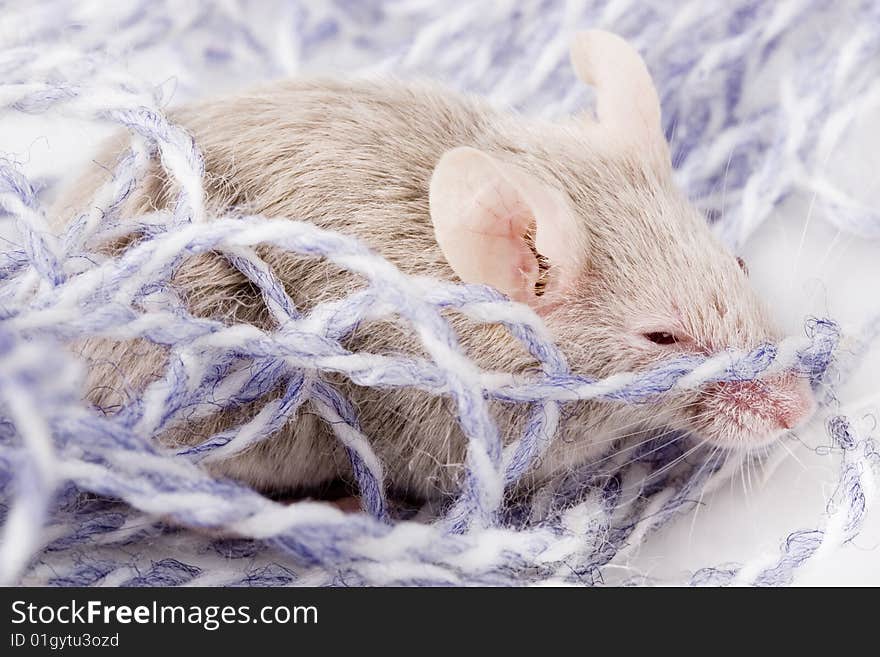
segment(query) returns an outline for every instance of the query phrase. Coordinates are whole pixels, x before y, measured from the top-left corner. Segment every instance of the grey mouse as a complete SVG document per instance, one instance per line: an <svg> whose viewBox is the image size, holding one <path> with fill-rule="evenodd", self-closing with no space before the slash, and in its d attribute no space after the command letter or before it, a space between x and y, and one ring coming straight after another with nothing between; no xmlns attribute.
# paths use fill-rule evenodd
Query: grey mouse
<svg viewBox="0 0 880 657"><path fill-rule="evenodd" d="M234 97L197 103L171 111L170 117L189 131L206 159L207 210L218 216L234 210L285 220L293 217L356 237L409 274L490 285L539 314L575 372L600 377L623 371L644 370L682 352L706 354L729 347L749 348L781 337L738 260L716 240L705 220L674 185L668 147L661 128L659 100L644 62L633 48L616 35L591 30L577 35L570 55L577 75L596 89L596 112L558 122L540 121L493 108L487 102L430 84L389 81L296 80L276 82ZM522 486L532 485L591 461L621 438L667 430L687 431L714 445L734 449L765 445L808 418L816 405L807 381L787 372L756 382L715 384L696 391L683 391L655 406L597 402L568 403L557 437ZM466 445L450 400L418 391L362 388L341 377L330 377L355 405L362 428L384 466L387 487L400 494L426 500L447 495L460 486ZM318 490L332 481L352 482L351 462L327 424L304 407L276 435L227 460L216 460L206 467L265 491ZM184 262L171 281L194 315L271 329L272 320L256 289L219 254L205 254ZM162 374L168 353L154 343L91 339L78 346L89 367L88 400L109 413ZM278 276L298 308L307 313L318 302L340 298L364 283L330 264L264 247L257 250ZM465 350L479 367L517 373L532 371L538 364L503 328L451 317ZM345 345L356 352L422 354L420 344L402 324L389 320L361 324ZM261 404L254 402L169 428L160 438L167 445L195 444L256 414ZM56 205L54 215L60 223L83 211L126 142L115 138L96 159L96 164ZM176 191L158 162L124 207L124 217L167 207ZM525 421L525 407L499 403L491 405L506 444L519 436ZM117 251L138 237L104 246Z"/></svg>

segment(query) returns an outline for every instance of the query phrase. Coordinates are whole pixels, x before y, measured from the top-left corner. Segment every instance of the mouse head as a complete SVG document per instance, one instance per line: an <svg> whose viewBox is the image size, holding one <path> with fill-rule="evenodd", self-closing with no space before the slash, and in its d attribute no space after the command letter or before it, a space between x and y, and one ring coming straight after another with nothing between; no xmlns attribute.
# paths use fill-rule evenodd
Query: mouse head
<svg viewBox="0 0 880 657"><path fill-rule="evenodd" d="M531 153L514 147L488 152L466 147L449 150L438 163L431 180L430 205L436 238L450 266L462 281L491 285L518 301L531 305L544 319L576 372L596 376L648 368L681 353L709 354L729 348L750 348L781 337L751 288L743 264L720 245L703 218L674 186L668 147L661 128L659 100L648 71L638 53L617 36L593 30L576 37L571 57L579 78L596 88L596 116L538 135ZM692 432L716 444L729 447L762 445L805 420L815 408L812 393L805 381L790 373L758 381L715 384L653 405L626 406L628 425L640 424L647 428L672 427Z"/></svg>

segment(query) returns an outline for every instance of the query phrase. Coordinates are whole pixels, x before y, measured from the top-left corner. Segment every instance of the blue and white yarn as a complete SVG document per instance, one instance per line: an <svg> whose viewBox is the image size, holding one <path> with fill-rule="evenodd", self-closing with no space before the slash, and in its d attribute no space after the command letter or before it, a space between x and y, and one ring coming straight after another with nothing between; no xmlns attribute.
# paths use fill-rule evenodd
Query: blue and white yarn
<svg viewBox="0 0 880 657"><path fill-rule="evenodd" d="M731 243L740 243L793 189L808 184L845 229L870 237L880 236L880 219L814 170L860 110L880 100L880 8L875 2L852 3L853 36L842 50L812 37L832 3L805 0L785 3L734 2L711 8L700 2L614 2L456 3L408 2L277 3L56 2L8 9L24 34L0 50L0 113L46 114L123 125L133 133L132 145L90 207L57 238L47 227L40 181L29 180L18 162L0 158L0 211L16 222L19 244L0 253L0 499L4 520L0 558L1 581L77 585L477 584L596 583L652 530L693 507L700 492L722 481L737 464L669 437L627 448L549 484L522 508L504 505L504 491L536 463L553 437L566 401L597 398L644 404L672 390L792 368L817 382L831 369L842 379L848 360L836 352L841 332L831 319L808 319L804 334L748 352L672 360L652 371L595 379L570 371L536 315L487 288L408 277L354 240L301 221L207 217L202 186L203 160L190 136L164 117L165 91L122 71L110 58L170 55L179 63L181 95L197 95L199 79L271 77L326 67L331 48L337 62L369 61L371 70L426 73L536 114L556 116L581 108L588 96L567 70L567 33L591 25L619 31L643 50L660 89L679 179ZM465 487L450 508L415 511L391 508L383 493L383 470L348 401L321 375L339 372L364 387L413 387L454 399L469 446ZM367 514L347 515L319 502L279 505L240 485L208 476L197 464L228 457L268 437L306 405L330 424L352 460ZM778 553L750 563L707 567L693 574L692 584L789 584L799 565L852 539L861 528L880 463L876 442L840 414L828 422L831 450L842 456L839 484L817 527L790 534ZM82 365L63 346L87 336L147 339L170 347L172 355L166 374L112 416L102 416L81 402ZM221 252L258 287L277 324L273 331L191 317L163 285L183 259L209 250ZM365 289L301 315L252 246L266 243L331 260L369 282ZM479 369L464 356L441 310L454 309L479 322L501 323L543 364L540 377L527 381ZM149 237L116 258L94 252L95 242L131 228L117 214L155 154L181 190L171 209L135 219ZM152 439L183 413L196 418L230 405L258 400L282 386L284 391L247 422L193 447L169 451ZM427 359L348 352L340 344L359 322L395 313L407 321L426 349ZM526 405L531 416L522 437L503 449L488 407L490 398ZM749 95L748 81L786 53L795 55L781 101ZM875 338L867 328L853 343Z"/></svg>

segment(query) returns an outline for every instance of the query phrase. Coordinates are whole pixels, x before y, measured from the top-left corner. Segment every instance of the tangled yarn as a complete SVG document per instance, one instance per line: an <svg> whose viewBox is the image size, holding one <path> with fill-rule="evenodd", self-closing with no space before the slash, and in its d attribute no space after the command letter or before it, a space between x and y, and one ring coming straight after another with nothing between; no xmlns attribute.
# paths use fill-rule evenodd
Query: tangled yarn
<svg viewBox="0 0 880 657"><path fill-rule="evenodd" d="M129 129L133 141L85 213L72 218L59 236L49 228L43 195L54 181L31 179L14 159L0 159L0 210L16 223L14 243L0 254L0 499L3 511L0 579L61 585L240 584L439 584L602 583L611 564L676 515L693 507L696 497L739 463L668 436L622 449L542 487L529 500L505 504L505 491L535 465L552 439L566 401L600 399L615 403L656 403L672 391L792 369L818 384L832 367L845 374L837 353L841 332L833 320L810 318L803 334L747 351L675 358L650 371L619 374L600 380L570 370L536 314L489 288L409 277L355 240L297 220L207 216L202 185L203 159L188 133L165 119L163 90L111 65L107 58L167 48L197 69L255 66L267 76L293 72L335 40L377 54L377 26L390 26L379 67L431 73L527 110L541 99L553 99L542 111L571 112L585 100L567 74L561 25L611 27L643 45L661 90L679 176L697 201L710 210L725 169L715 155L728 144L738 145L726 168L726 211L714 221L731 243L740 242L794 188L812 179L811 165L846 129L846 119L880 95L859 66L880 54L880 41L865 19L851 48L832 55L810 42L805 52L826 71L817 90L795 76L786 92L796 99L775 113L742 102L747 71L772 60L788 31L821 18L825 3L793 2L773 8L744 1L706 25L698 3L682 3L672 32L701 40L707 50L677 47L652 3L547 3L476 11L463 5L438 13L431 3L342 3L316 11L296 2L279 3L272 17L276 39L261 39L267 19L250 13L250 3L194 3L181 14L145 1L110 15L87 3L57 2L50 12L28 14L31 31L0 52L0 111L113 123ZM442 508L404 509L385 498L383 469L349 402L323 374L341 374L360 386L411 387L453 399L468 446L464 485L455 500ZM317 501L280 505L237 483L211 477L199 464L230 457L269 437L307 407L329 424L350 457L365 513L348 515ZM834 450L842 456L839 483L818 528L791 533L773 558L749 563L707 567L693 574L692 584L785 584L802 563L854 537L863 523L878 458L875 443L839 414L827 423ZM102 415L82 401L83 366L65 345L96 336L122 340L141 338L167 347L171 353L164 375L112 415ZM221 253L256 286L275 321L272 330L193 317L168 291L167 282L183 261L209 251ZM262 244L329 260L365 279L366 287L302 314L252 247ZM465 357L443 312L455 310L476 322L502 324L541 363L541 373L528 381L479 369ZM342 344L360 322L392 315L400 316L423 344L426 358L349 352ZM184 414L194 419L261 399L256 415L192 448L160 448L155 437ZM181 190L170 209L122 221L119 211L155 157ZM845 227L867 236L880 235L880 221L827 180L816 191ZM529 418L522 435L504 447L488 406L491 399L522 405ZM131 228L133 221L147 237L118 256L102 255L94 245ZM534 58L530 79L515 86L511 51L521 46ZM794 114L827 127L808 136L789 129ZM855 92L840 106L818 99L845 86ZM494 31L473 57L472 39L488 21ZM415 38L393 35L407 25L418 27ZM708 74L713 84L693 85ZM878 9L864 2L865 17Z"/></svg>

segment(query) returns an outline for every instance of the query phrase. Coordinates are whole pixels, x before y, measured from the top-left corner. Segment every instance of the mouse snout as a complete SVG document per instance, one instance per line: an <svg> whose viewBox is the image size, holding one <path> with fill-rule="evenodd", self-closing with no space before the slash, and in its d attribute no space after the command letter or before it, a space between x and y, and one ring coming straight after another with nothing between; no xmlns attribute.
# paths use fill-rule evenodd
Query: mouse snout
<svg viewBox="0 0 880 657"><path fill-rule="evenodd" d="M814 414L817 406L815 396L807 380L799 377L789 376L793 380L785 391L787 401L778 408L776 415L777 423L784 429L794 429L804 424Z"/></svg>
<svg viewBox="0 0 880 657"><path fill-rule="evenodd" d="M785 374L762 380L724 382L718 384L718 393L733 413L745 415L754 415L764 419L779 429L792 429L802 424L815 411L815 402L813 393L806 381L791 374Z"/></svg>
<svg viewBox="0 0 880 657"><path fill-rule="evenodd" d="M703 409L705 425L701 427L708 438L726 446L756 446L770 442L783 432L799 427L811 417L816 407L815 397L807 381L791 373L787 373L760 380L723 382L715 384L707 390Z"/></svg>

